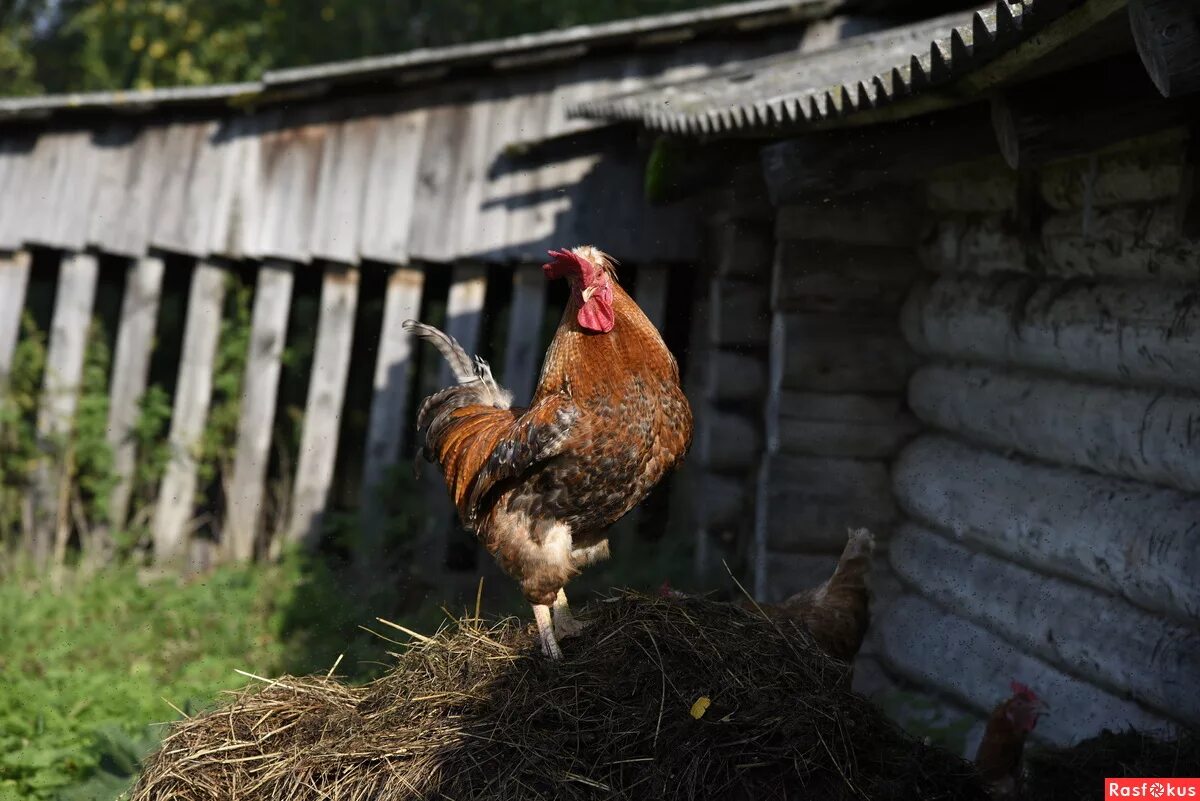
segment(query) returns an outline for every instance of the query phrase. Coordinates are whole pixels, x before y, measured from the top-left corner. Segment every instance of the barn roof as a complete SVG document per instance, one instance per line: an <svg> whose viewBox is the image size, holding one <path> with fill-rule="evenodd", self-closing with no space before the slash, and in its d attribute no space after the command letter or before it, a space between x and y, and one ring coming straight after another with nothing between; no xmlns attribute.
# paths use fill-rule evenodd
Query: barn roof
<svg viewBox="0 0 1200 801"><path fill-rule="evenodd" d="M697 135L765 134L780 130L833 126L879 118L897 118L955 104L997 85L1029 65L1031 55L1042 56L1125 8L1125 0L995 0L985 7L854 38L824 51L791 53L751 61L692 80L661 83L629 93L583 101L569 111L581 118L639 122L646 127L669 133Z"/></svg>
<svg viewBox="0 0 1200 801"><path fill-rule="evenodd" d="M67 111L110 110L133 113L171 107L231 102L245 105L326 93L337 86L388 78L411 80L445 79L462 70L495 71L578 60L590 54L616 48L627 52L704 38L805 22L830 16L851 4L850 0L749 0L704 8L568 28L438 48L422 48L401 53L266 72L259 81L205 86L0 98L0 119L42 117Z"/></svg>
<svg viewBox="0 0 1200 801"><path fill-rule="evenodd" d="M44 116L0 126L0 251L36 246L136 256L155 249L203 257L387 263L533 260L552 247L595 241L623 260L677 262L695 259L701 250L700 217L690 204L654 208L644 198L642 160L628 131L566 118L565 109L575 103L664 80L679 81L764 54L807 47L803 27L774 25L839 6L824 0L762 0L694 13L589 28L591 34L559 32L583 43L625 39L628 44L522 69L504 57L544 49L548 34L324 69L330 74L275 74L259 84L5 102L10 111ZM485 60L487 68L407 82L403 70L435 66L437 61ZM729 36L689 37L685 25L725 25ZM372 84L361 80L382 70L400 70L398 76ZM330 94L327 80L360 81ZM515 145L530 142L549 143L531 151ZM650 35L663 34L655 47L643 43Z"/></svg>

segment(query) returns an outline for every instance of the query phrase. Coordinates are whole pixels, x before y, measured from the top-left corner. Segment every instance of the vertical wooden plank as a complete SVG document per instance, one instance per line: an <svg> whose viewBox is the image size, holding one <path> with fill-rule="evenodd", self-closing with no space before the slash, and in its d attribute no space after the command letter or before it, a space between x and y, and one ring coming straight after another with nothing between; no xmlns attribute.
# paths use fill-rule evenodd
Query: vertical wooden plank
<svg viewBox="0 0 1200 801"><path fill-rule="evenodd" d="M358 269L333 264L326 269L322 289L320 316L303 426L288 539L312 550L319 542L322 520L334 472L345 389L351 358L359 284Z"/></svg>
<svg viewBox="0 0 1200 801"><path fill-rule="evenodd" d="M542 358L542 332L545 307L546 279L539 265L520 265L515 269L513 278L514 286L511 306L503 376L503 383L513 392L516 403L524 405L530 401L534 392Z"/></svg>
<svg viewBox="0 0 1200 801"><path fill-rule="evenodd" d="M34 491L35 517L33 551L36 563L45 566L57 542L65 542L67 519L65 503L69 437L73 426L88 334L94 302L99 268L97 256L89 253L65 254L60 269L37 423L38 436L47 457L39 464Z"/></svg>
<svg viewBox="0 0 1200 801"><path fill-rule="evenodd" d="M259 269L252 313L250 341L243 382L236 449L232 481L227 489L228 511L223 533L226 554L236 561L247 561L252 558L261 515L262 501L276 408L276 402L293 285L293 266L287 262L268 260Z"/></svg>
<svg viewBox="0 0 1200 801"><path fill-rule="evenodd" d="M383 513L380 487L387 473L398 459L406 434L412 427L408 408L413 375L413 343L411 335L402 328L403 321L418 318L425 274L418 268L398 267L392 273L387 284L383 318L376 363L364 463L360 505L363 519L362 540L357 555L360 567L370 567L380 552L381 545L380 536Z"/></svg>
<svg viewBox="0 0 1200 801"><path fill-rule="evenodd" d="M486 270L481 264L457 264L453 269L446 310L446 332L456 339L469 354L474 355L478 349L487 283ZM438 388L448 386L455 381L449 366L443 362L440 367Z"/></svg>
<svg viewBox="0 0 1200 801"><path fill-rule="evenodd" d="M474 264L458 264L453 270L446 310L446 333L455 338L470 355L478 350L483 308L486 292L486 271L482 266ZM423 535L416 544L416 563L430 576L436 576L444 571L450 532L457 523L446 491L442 474L436 469L425 470L423 477L428 486L426 491L430 511ZM455 382L452 371L444 361L439 366L437 385L439 389Z"/></svg>
<svg viewBox="0 0 1200 801"><path fill-rule="evenodd" d="M139 259L128 266L115 350L111 383L107 439L114 456L114 472L117 482L110 499L111 522L118 527L125 525L136 459L135 445L130 436L139 416L141 401L147 386L165 262L161 256L151 255Z"/></svg>
<svg viewBox="0 0 1200 801"><path fill-rule="evenodd" d="M666 300L669 272L668 268L662 265L649 264L638 267L637 281L635 294L638 305L660 332L664 330L666 311Z"/></svg>
<svg viewBox="0 0 1200 801"><path fill-rule="evenodd" d="M187 528L193 512L197 480L197 468L194 451L203 433L211 401L213 371L221 324L227 277L226 271L217 263L201 260L193 271L169 437L172 454L163 478L153 524L155 561L162 563L184 558L188 555Z"/></svg>
<svg viewBox="0 0 1200 801"><path fill-rule="evenodd" d="M9 255L0 255L0 384L4 383L11 369L16 346L18 342L31 261L30 254L26 251L19 251Z"/></svg>

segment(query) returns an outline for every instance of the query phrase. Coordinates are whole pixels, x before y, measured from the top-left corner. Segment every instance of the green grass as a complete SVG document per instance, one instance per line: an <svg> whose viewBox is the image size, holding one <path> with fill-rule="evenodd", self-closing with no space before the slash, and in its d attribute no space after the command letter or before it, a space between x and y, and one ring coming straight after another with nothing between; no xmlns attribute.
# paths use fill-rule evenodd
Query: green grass
<svg viewBox="0 0 1200 801"><path fill-rule="evenodd" d="M58 589L8 576L0 587L0 771L0 799L53 799L61 797L79 798L111 798L128 779L130 765L157 740L157 724L179 717L171 706L192 710L213 703L221 691L245 683L234 668L269 674L280 667L284 646L274 634L279 611L275 602L286 576L280 569L223 570L190 584L167 580L141 585L133 568L119 568L87 579L70 573ZM97 792L90 796L83 782L90 782Z"/></svg>

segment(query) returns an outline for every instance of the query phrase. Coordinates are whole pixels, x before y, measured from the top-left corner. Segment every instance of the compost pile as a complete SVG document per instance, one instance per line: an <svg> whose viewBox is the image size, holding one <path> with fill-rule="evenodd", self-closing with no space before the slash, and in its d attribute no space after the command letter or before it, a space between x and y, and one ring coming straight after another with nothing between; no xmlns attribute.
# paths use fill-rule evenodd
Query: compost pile
<svg viewBox="0 0 1200 801"><path fill-rule="evenodd" d="M592 604L580 617L591 624L581 636L564 642L565 659L556 663L541 657L531 626L513 619L490 625L474 620L453 621L434 637L419 639L397 656L396 669L367 686L350 688L329 677L285 678L242 692L222 708L178 723L149 762L133 794L134 801L233 799L540 799L957 799L985 798L969 764L952 754L925 745L894 726L875 707L846 688L845 667L825 656L802 628L700 597L675 600L624 593Z"/></svg>

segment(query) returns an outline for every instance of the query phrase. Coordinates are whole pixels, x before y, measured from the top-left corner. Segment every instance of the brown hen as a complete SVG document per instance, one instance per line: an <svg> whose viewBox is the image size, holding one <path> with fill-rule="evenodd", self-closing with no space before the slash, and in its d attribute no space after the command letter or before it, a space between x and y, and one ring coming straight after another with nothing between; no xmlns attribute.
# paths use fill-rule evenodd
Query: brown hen
<svg viewBox="0 0 1200 801"><path fill-rule="evenodd" d="M1025 741L1036 726L1038 719L1045 709L1045 704L1028 686L1014 680L1011 684L1012 696L998 705L993 711L989 718L975 758L976 766L986 783L993 799L1010 799L1016 797L1020 786Z"/></svg>
<svg viewBox="0 0 1200 801"><path fill-rule="evenodd" d="M537 388L529 408L511 408L511 394L496 383L486 362L470 359L457 342L436 328L409 321L405 327L434 344L450 364L458 383L425 399L418 413L418 429L425 432L423 455L441 467L462 524L479 539L508 575L517 580L534 611L543 651L553 659L562 656L556 639L578 631L562 588L584 566L608 555L607 529L639 503L660 480L682 460L691 442L692 414L680 386L678 366L658 331L617 282L611 258L592 246L551 252L552 261L542 267L548 279L566 278L571 295L559 327L545 357Z"/></svg>
<svg viewBox="0 0 1200 801"><path fill-rule="evenodd" d="M760 608L769 615L791 619L803 624L823 650L840 661L851 662L859 651L870 621L870 597L866 579L875 543L874 536L866 528L851 530L845 547L833 574L819 586L802 591L777 604L758 604ZM754 608L751 602L742 602L746 608Z"/></svg>

